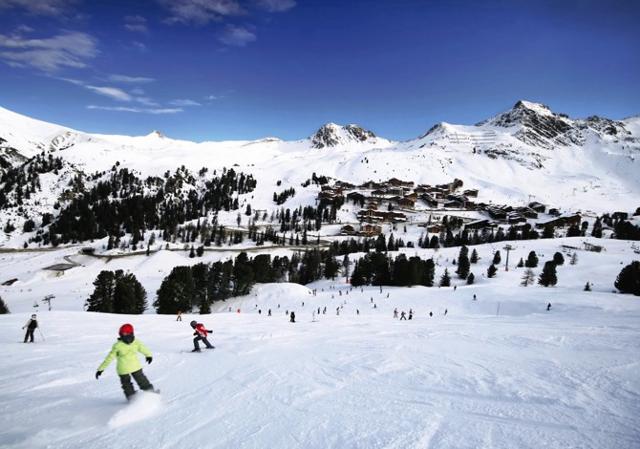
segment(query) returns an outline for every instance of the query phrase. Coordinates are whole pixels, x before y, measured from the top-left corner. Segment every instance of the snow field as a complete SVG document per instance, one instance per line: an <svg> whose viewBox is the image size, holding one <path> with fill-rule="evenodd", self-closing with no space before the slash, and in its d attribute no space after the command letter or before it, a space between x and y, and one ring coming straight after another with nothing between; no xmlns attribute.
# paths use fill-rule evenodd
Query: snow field
<svg viewBox="0 0 640 449"><path fill-rule="evenodd" d="M99 269L131 268L151 294L172 264L191 260L176 253L115 259L109 262L73 256L84 264L59 278L43 276L35 268L69 250L36 255L32 253L4 254L0 270L10 269L21 281L0 291L14 314L0 316L0 339L4 353L0 382L0 447L13 448L178 448L188 446L215 448L568 448L637 448L640 444L640 385L638 355L640 351L640 303L635 297L611 293L613 280L622 266L636 257L628 242L601 240L608 250L600 254L579 251L578 264L559 267L557 288L518 287L523 270L513 266L533 248L544 263L563 243L579 246L581 238L513 243L509 273L502 266L495 279L482 278L492 253L490 244L476 247L482 260L472 267L478 283L467 287L453 276L454 266L448 265L458 289L448 288L349 288L342 279L320 281L306 286L291 284L257 285L250 295L214 305L213 315L184 315L181 323L172 316L146 315L122 316L81 312L83 302ZM94 373L115 340L119 325L131 321L138 337L153 351L154 361L143 370L163 395L126 405L113 364L97 382ZM56 293L53 312L38 312L46 342L36 332L37 344L23 344L21 327L30 315L32 300L45 291ZM212 341L217 349L192 355L191 318L214 330ZM436 279L459 248L439 249ZM414 320L402 322L391 318L394 309L415 311ZM312 320L312 309L327 306L327 313ZM286 309L296 311L297 323L289 324ZM594 284L594 292L581 291L587 279Z"/></svg>

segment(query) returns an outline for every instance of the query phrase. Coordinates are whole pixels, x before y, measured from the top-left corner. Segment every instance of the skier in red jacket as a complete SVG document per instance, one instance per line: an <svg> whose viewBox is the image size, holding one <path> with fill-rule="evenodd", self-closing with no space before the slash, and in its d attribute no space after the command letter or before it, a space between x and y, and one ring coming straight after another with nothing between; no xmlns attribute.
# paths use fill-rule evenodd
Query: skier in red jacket
<svg viewBox="0 0 640 449"><path fill-rule="evenodd" d="M202 323L197 323L195 320L190 322L191 327L195 330L194 335L195 337L193 341L194 343L194 348L191 352L200 352L199 341L203 341L207 349L214 349L215 347L208 341L207 337L208 333L212 333L212 330L207 330Z"/></svg>

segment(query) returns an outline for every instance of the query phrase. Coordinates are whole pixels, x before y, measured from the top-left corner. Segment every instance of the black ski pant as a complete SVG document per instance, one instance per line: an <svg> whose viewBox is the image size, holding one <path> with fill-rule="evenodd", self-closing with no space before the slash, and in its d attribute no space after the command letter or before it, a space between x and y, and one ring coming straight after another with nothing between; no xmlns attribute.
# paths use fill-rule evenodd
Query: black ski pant
<svg viewBox="0 0 640 449"><path fill-rule="evenodd" d="M194 347L197 351L198 350L200 349L199 345L199 341L203 342L207 348L213 348L213 347L206 337L205 337L198 335L193 339Z"/></svg>
<svg viewBox="0 0 640 449"><path fill-rule="evenodd" d="M24 343L26 343L28 339L33 343L34 341L34 333L35 329L32 329L28 328L25 334L24 341Z"/></svg>
<svg viewBox="0 0 640 449"><path fill-rule="evenodd" d="M130 374L119 375L121 383L121 385L125 395L128 399L136 392L133 385L131 381L131 376L135 380L141 390L147 391L151 390L152 391L154 390L153 386L146 377L141 369Z"/></svg>

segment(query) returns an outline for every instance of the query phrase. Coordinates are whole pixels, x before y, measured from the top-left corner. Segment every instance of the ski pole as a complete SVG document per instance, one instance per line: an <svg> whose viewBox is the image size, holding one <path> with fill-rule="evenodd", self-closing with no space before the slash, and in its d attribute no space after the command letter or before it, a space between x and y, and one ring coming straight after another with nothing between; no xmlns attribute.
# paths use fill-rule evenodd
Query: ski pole
<svg viewBox="0 0 640 449"><path fill-rule="evenodd" d="M46 340L40 328L38 326L38 330L40 334L43 341L47 341Z"/></svg>

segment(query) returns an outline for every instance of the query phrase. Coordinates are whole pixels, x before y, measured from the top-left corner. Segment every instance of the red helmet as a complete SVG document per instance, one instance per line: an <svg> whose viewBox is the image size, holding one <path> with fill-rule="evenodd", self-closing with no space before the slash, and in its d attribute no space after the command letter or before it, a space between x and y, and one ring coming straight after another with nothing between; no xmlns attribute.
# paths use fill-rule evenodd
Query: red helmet
<svg viewBox="0 0 640 449"><path fill-rule="evenodd" d="M134 329L132 325L127 323L127 324L122 325L119 330L119 334L120 336L125 335L130 335L134 333Z"/></svg>

